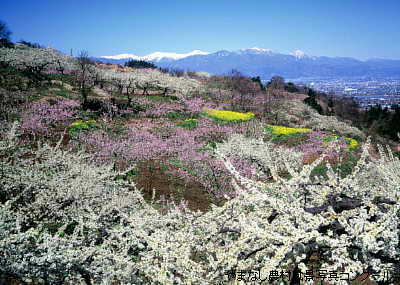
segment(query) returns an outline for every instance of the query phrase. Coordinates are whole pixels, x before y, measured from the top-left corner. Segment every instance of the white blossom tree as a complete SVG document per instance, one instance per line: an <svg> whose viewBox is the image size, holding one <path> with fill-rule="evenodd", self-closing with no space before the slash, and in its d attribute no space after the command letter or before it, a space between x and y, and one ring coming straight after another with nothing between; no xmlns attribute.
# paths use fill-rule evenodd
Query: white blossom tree
<svg viewBox="0 0 400 285"><path fill-rule="evenodd" d="M52 48L44 48L46 49L27 47L26 45L16 44L16 48L0 48L0 61L4 64L9 65L24 71L26 75L30 78L33 84L38 85L41 81L45 79L45 73L47 72L56 71L62 73L66 70L72 70L77 69L76 60L70 56L64 55Z"/></svg>
<svg viewBox="0 0 400 285"><path fill-rule="evenodd" d="M14 128L0 143L0 165L2 179L0 213L0 275L26 281L35 279L43 282L85 284L108 284L118 281L125 284L234 284L228 278L226 271L259 270L264 279L274 270L286 270L292 275L294 267L305 273L312 253L319 252L320 269L349 272L351 279L367 270L378 274L376 279L381 279L386 266L399 264L400 160L381 149L381 159L374 160L368 156L368 142L363 148L363 154L351 176L342 179L331 168L326 179L310 180L310 172L318 163L300 166L289 150L277 149L256 139L241 137L235 137L217 146L217 152L233 176L233 182L240 195L219 207L214 206L208 213L192 212L183 205L172 206L169 211L160 214L151 203L146 202L136 187L114 179L119 173L112 172L112 166L93 166L89 156L62 151L58 147L40 146L30 158L21 158L28 150L17 142L16 134L18 129ZM240 176L228 161L232 153L257 160L276 174L271 182L254 182ZM291 176L285 179L279 175L281 167L286 167ZM337 284L347 284L347 281L333 281Z"/></svg>

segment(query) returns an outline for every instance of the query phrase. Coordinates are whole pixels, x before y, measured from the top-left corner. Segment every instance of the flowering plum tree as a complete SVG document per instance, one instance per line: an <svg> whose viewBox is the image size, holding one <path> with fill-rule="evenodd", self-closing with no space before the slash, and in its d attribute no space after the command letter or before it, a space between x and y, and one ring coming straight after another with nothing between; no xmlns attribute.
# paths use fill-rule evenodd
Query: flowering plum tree
<svg viewBox="0 0 400 285"><path fill-rule="evenodd" d="M30 79L31 79L32 83L36 85L45 78L45 72L53 70L59 70L61 73L65 70L72 70L76 69L76 62L71 56L64 55L52 48L33 48L17 43L15 48L0 48L0 61L6 64L17 68L23 70Z"/></svg>
<svg viewBox="0 0 400 285"><path fill-rule="evenodd" d="M17 144L16 127L0 141L0 162L3 184L1 189L0 220L0 274L7 277L12 276L22 281L36 280L46 283L100 284L117 282L128 284L208 284L229 283L226 270L260 270L262 279L275 269L291 271L295 267L305 273L310 255L316 251L320 252L320 268L330 271L348 272L351 279L367 270L376 274L370 278L381 280L386 266L394 266L400 262L399 241L399 204L400 160L381 149L381 157L376 160L368 157L368 144L363 146L363 155L350 177L342 178L331 170L328 180L310 181L309 175L316 163L300 167L287 160L287 153L279 152L274 156L268 156L263 147L241 136L242 143L227 141L240 156L251 156L254 146L269 165L276 165L282 160L292 175L288 178L276 177L270 182L256 182L241 175L231 166L229 148L218 147L216 153L234 178L234 185L239 195L219 207L215 206L207 213L193 212L184 207L171 207L169 211L161 213L154 209L152 204L146 202L134 185L112 179L119 173L112 171L112 166L97 166L90 164L90 158L80 153L64 152L57 147L40 146L32 158L22 158L20 154L27 151L24 145ZM343 280L334 284L348 284ZM314 280L304 282L310 285Z"/></svg>
<svg viewBox="0 0 400 285"><path fill-rule="evenodd" d="M167 91L176 92L182 94L187 94L196 90L201 86L196 80L183 77L174 77L156 70L143 71L138 68L131 72L124 72L108 69L101 69L102 77L105 81L109 81L116 82L116 87L121 93L125 90L130 89L135 87L143 90L143 95L148 93L149 89L163 90L164 95Z"/></svg>

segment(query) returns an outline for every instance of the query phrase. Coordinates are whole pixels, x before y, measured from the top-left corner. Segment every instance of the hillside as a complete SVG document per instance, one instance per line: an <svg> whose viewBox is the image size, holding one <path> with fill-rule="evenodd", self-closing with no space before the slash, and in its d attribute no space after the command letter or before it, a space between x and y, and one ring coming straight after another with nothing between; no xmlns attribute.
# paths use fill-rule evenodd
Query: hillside
<svg viewBox="0 0 400 285"><path fill-rule="evenodd" d="M249 269L276 285L281 277L286 283L311 269L348 274L354 280L367 269L375 274L369 280L381 280L386 268L400 265L400 162L395 151L375 144L360 130L332 116L323 116L303 102L305 94L285 92L272 86L263 86L244 76L190 78L187 74L180 77L153 69L133 69L93 64L87 57L71 58L50 49L21 47L13 49L0 48L1 99L0 160L1 175L0 196L0 279L19 284L235 284L239 274L249 279ZM351 281L325 279L322 284L347 284ZM270 277L277 270L283 274L278 278Z"/></svg>

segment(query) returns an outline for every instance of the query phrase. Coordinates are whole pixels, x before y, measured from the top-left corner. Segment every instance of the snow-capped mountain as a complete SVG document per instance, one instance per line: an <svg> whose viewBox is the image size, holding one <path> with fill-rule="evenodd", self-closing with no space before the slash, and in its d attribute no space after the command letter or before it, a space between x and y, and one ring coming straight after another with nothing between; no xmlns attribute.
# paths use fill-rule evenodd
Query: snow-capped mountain
<svg viewBox="0 0 400 285"><path fill-rule="evenodd" d="M161 60L165 60L167 59L172 60L176 60L184 58L195 55L205 55L209 54L208 52L204 52L199 50L194 50L194 51L187 53L181 54L175 53L171 53L157 52L141 57L140 59L147 61L151 61L158 62Z"/></svg>
<svg viewBox="0 0 400 285"><path fill-rule="evenodd" d="M296 50L291 53L289 54L294 56L298 59L300 59L306 57L306 55L304 51L298 50Z"/></svg>
<svg viewBox="0 0 400 285"><path fill-rule="evenodd" d="M120 55L110 56L102 56L99 58L112 59L118 60L125 59L132 59L139 60L140 58L141 57L131 54L118 54Z"/></svg>
<svg viewBox="0 0 400 285"><path fill-rule="evenodd" d="M243 54L270 54L274 53L271 49L267 49L263 48L254 47L252 48L241 49L236 53Z"/></svg>
<svg viewBox="0 0 400 285"><path fill-rule="evenodd" d="M294 56L295 58L299 60L301 59L305 59L305 58L314 60L318 58L315 56L311 56L307 55L304 51L300 50L297 49L290 53L290 55Z"/></svg>
<svg viewBox="0 0 400 285"><path fill-rule="evenodd" d="M154 62L158 62L162 60L168 60L168 61L181 59L187 57L195 55L205 55L209 54L208 52L204 52L199 50L195 50L188 53L179 54L179 53L156 52L143 56L139 56L132 54L121 54L113 56L100 56L100 59L119 60L130 60L128 59L141 60Z"/></svg>
<svg viewBox="0 0 400 285"><path fill-rule="evenodd" d="M244 74L250 76L259 76L263 79L267 80L274 75L280 75L286 78L301 78L310 77L327 78L362 77L366 76L373 77L396 77L400 78L400 60L383 60L385 59L363 61L352 58L342 57L311 56L300 50L296 50L289 54L285 54L273 51L269 49L254 47L234 51L222 50L211 53L195 50L191 52L182 54L176 53L171 53L157 52L144 56L138 56L131 54L124 54L113 56L105 56L95 59L104 62L123 64L130 59L146 60L154 63L159 67L187 70L200 71L204 71L213 74L224 74L228 73L233 69L238 70Z"/></svg>

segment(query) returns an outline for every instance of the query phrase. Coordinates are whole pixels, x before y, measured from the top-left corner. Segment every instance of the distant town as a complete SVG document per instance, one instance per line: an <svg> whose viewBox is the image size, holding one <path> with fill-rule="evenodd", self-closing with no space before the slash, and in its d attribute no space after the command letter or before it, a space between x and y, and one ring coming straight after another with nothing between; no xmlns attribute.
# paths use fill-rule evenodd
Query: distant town
<svg viewBox="0 0 400 285"><path fill-rule="evenodd" d="M366 108L373 105L379 105L390 108L391 105L396 104L400 104L400 78L392 79L374 79L370 78L366 79L365 78L357 79L338 79L336 78L332 79L310 78L299 78L297 79L288 79L286 80L298 84L303 84L319 91L338 96L348 96L354 98L356 102L360 104L361 107Z"/></svg>

